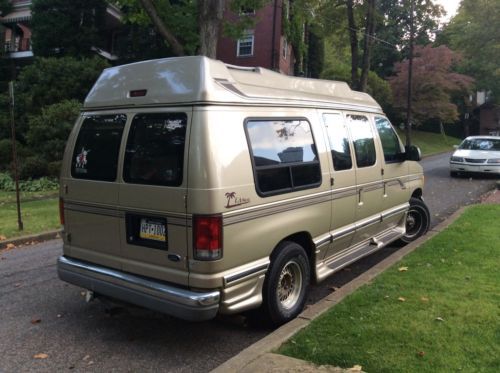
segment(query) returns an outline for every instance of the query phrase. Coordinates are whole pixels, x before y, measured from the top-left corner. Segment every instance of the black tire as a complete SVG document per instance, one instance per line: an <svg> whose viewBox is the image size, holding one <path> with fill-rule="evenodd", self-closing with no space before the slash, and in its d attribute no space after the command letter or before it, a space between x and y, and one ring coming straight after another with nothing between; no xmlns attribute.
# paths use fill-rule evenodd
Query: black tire
<svg viewBox="0 0 500 373"><path fill-rule="evenodd" d="M429 211L427 207L423 201L417 198L410 198L410 206L409 210L407 214L406 223L406 232L404 236L399 240L401 244L406 244L416 240L427 232L429 228L430 224L430 215Z"/></svg>
<svg viewBox="0 0 500 373"><path fill-rule="evenodd" d="M266 276L263 289L263 309L268 317L272 325L276 326L287 322L293 319L303 310L306 299L307 288L310 278L309 260L305 251L301 246L294 242L284 241L276 248L275 254L271 259L271 266Z"/></svg>
<svg viewBox="0 0 500 373"><path fill-rule="evenodd" d="M450 177L457 177L458 176L458 172L454 171L450 171Z"/></svg>

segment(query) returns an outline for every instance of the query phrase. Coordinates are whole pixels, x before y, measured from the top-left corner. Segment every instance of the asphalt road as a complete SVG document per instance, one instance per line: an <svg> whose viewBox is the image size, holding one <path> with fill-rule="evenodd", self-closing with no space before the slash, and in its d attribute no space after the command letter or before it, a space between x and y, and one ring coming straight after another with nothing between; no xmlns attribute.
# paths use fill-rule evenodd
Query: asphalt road
<svg viewBox="0 0 500 373"><path fill-rule="evenodd" d="M272 330L248 324L243 316L226 317L203 323L190 323L149 311L131 308L118 308L109 313L101 302L85 303L82 290L58 280L55 267L56 257L61 254L62 246L60 239L41 243L0 253L0 372L108 371L126 372L149 371L204 372L214 368L264 336ZM426 158L421 162L425 169L426 181L424 196L431 211L433 227L459 207L477 202L482 194L494 187L495 178L450 178L448 168L449 154ZM311 287L308 303L313 303L340 287L397 249L393 247L388 247L346 268L319 285Z"/></svg>

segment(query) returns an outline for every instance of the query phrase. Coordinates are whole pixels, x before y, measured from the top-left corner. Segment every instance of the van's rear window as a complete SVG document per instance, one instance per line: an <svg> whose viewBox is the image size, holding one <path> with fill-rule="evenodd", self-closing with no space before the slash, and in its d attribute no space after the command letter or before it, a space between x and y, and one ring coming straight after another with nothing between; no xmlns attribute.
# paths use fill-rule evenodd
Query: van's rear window
<svg viewBox="0 0 500 373"><path fill-rule="evenodd" d="M81 126L76 142L72 159L71 173L74 178L104 181L112 181L116 180L119 151L123 130L127 119L125 115L119 114L117 115L94 115L85 117Z"/></svg>
<svg viewBox="0 0 500 373"><path fill-rule="evenodd" d="M183 113L151 113L136 115L133 119L128 137L124 163L124 172L123 176L125 181L131 183L168 186L178 186L182 184L183 176L184 152L187 122L187 115Z"/></svg>

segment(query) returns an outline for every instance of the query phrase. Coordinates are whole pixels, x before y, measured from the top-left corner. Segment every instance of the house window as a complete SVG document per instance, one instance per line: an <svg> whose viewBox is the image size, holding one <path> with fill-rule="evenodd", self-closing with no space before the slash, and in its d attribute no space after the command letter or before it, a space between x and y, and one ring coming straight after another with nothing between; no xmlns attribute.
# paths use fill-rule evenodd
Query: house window
<svg viewBox="0 0 500 373"><path fill-rule="evenodd" d="M238 57L247 56L251 56L253 55L254 47L254 37L253 33L247 33L247 34L242 37L242 38L238 40L237 45L237 55Z"/></svg>

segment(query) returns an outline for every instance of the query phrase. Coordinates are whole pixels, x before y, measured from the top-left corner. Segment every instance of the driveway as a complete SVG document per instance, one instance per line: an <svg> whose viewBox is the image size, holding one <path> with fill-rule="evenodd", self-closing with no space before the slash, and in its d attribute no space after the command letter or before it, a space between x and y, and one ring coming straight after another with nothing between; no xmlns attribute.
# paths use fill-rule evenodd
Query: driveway
<svg viewBox="0 0 500 373"><path fill-rule="evenodd" d="M153 371L202 372L211 370L270 332L266 329L247 325L243 316L226 317L203 323L189 323L149 311L130 308L122 308L106 314L104 305L99 302L85 303L81 290L58 280L54 262L61 251L61 240L53 240L38 244L0 253L0 372L29 371L45 372L64 371L97 371L120 372ZM460 207L478 201L481 194L492 188L495 183L494 179L471 178L451 179L448 175L448 164L449 154L427 158L422 161L426 175L426 187L424 195L432 213L434 225ZM351 280L398 248L388 247L346 268L319 285L311 287L308 303L313 303Z"/></svg>

